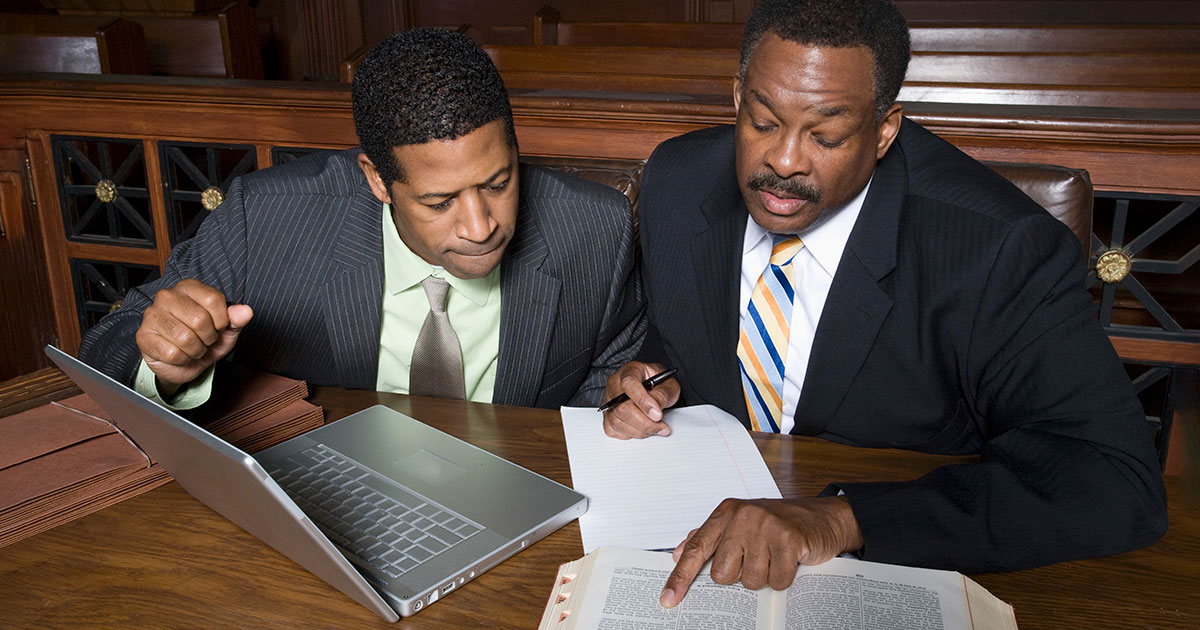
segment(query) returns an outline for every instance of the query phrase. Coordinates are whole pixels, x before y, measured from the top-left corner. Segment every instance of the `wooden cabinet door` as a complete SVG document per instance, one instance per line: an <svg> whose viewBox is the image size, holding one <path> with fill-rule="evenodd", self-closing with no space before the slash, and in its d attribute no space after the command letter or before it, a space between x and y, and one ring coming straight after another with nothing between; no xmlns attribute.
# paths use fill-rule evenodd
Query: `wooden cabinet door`
<svg viewBox="0 0 1200 630"><path fill-rule="evenodd" d="M0 382L48 365L41 348L46 344L56 342L45 264L45 257L39 229L34 196L29 181L29 173L25 150L0 149L0 332Z"/></svg>

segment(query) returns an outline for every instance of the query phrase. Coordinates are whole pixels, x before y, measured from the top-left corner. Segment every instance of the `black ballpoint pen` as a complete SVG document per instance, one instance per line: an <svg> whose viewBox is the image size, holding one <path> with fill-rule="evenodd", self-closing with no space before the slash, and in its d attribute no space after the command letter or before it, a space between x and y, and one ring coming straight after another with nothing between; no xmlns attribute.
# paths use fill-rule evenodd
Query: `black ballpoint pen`
<svg viewBox="0 0 1200 630"><path fill-rule="evenodd" d="M646 378L642 383L645 388L649 390L665 382L674 376L677 371L675 367ZM603 412L616 406L630 399L627 394L622 393L599 406L598 411Z"/></svg>

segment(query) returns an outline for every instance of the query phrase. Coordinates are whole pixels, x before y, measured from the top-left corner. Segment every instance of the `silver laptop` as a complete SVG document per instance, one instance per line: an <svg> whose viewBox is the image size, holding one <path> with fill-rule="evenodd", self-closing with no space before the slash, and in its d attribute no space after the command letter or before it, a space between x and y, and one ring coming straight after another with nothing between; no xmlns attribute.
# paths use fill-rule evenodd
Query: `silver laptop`
<svg viewBox="0 0 1200 630"><path fill-rule="evenodd" d="M143 449L167 470L190 494L388 621L417 613L490 568L583 514L588 507L585 496L384 406L372 407L258 453L253 457L50 345L45 353Z"/></svg>

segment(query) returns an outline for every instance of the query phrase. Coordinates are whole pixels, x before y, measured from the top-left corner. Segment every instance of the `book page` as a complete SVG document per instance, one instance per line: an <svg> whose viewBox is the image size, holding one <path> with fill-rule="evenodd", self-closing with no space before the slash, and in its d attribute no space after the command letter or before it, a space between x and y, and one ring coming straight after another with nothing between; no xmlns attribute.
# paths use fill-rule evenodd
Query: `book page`
<svg viewBox="0 0 1200 630"><path fill-rule="evenodd" d="M922 569L836 558L822 565L802 567L793 584L786 592L785 629L790 630L867 630L885 628L905 628L909 630L953 630L973 628L971 614L966 601L965 577L955 572Z"/></svg>
<svg viewBox="0 0 1200 630"><path fill-rule="evenodd" d="M674 565L670 553L604 547L596 552L596 561L587 579L587 598L572 621L572 628L596 628L600 630L677 630L685 628L704 628L708 630L767 630L771 627L758 619L770 603L771 590L749 591L739 584L725 586L713 583L706 569L698 576L681 604L673 609L664 609L659 602L659 596Z"/></svg>
<svg viewBox="0 0 1200 630"><path fill-rule="evenodd" d="M603 415L593 409L565 408L561 410L574 489L589 498L588 511L579 519L585 554L603 545L644 549L671 549L681 542L691 530L700 526L724 498L780 498L780 492L747 430L734 417L711 405L667 409L664 420L673 429L670 436L628 440L612 439L603 433Z"/></svg>

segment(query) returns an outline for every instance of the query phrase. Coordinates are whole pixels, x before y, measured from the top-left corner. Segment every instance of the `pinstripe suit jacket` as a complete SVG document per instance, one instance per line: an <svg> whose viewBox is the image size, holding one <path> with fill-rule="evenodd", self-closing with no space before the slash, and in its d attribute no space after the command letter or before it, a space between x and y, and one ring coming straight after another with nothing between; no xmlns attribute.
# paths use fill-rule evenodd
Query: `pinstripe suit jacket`
<svg viewBox="0 0 1200 630"><path fill-rule="evenodd" d="M998 175L909 120L904 120L895 143L878 163L864 205L849 238L818 323L792 432L849 444L979 456L979 463L943 467L918 480L835 485L845 491L863 533L865 559L967 571L1008 570L1128 550L1155 541L1166 529L1165 496L1145 420L1129 380L1092 312L1074 239L1069 230ZM735 176L733 128L718 126L664 142L654 153L644 172L639 209L644 281L651 325L640 357L678 367L684 402L719 405L749 425L737 357L741 249L748 214Z"/></svg>
<svg viewBox="0 0 1200 630"><path fill-rule="evenodd" d="M256 316L240 337L230 359L256 369L303 379L313 384L374 390L377 378L383 270L380 202L372 195L356 162L357 148L345 151L315 155L235 179L223 204L206 219L196 237L178 245L169 258L162 278L130 291L121 308L87 331L80 349L80 358L117 379L131 383L141 356L133 337L156 291L191 277L222 290L229 302L252 305ZM634 264L632 217L626 197L608 187L530 165L521 165L519 223L501 264L502 311L497 375L493 399L496 403L553 408L565 404L598 404L608 373L633 357L645 333L645 315L640 283Z"/></svg>

